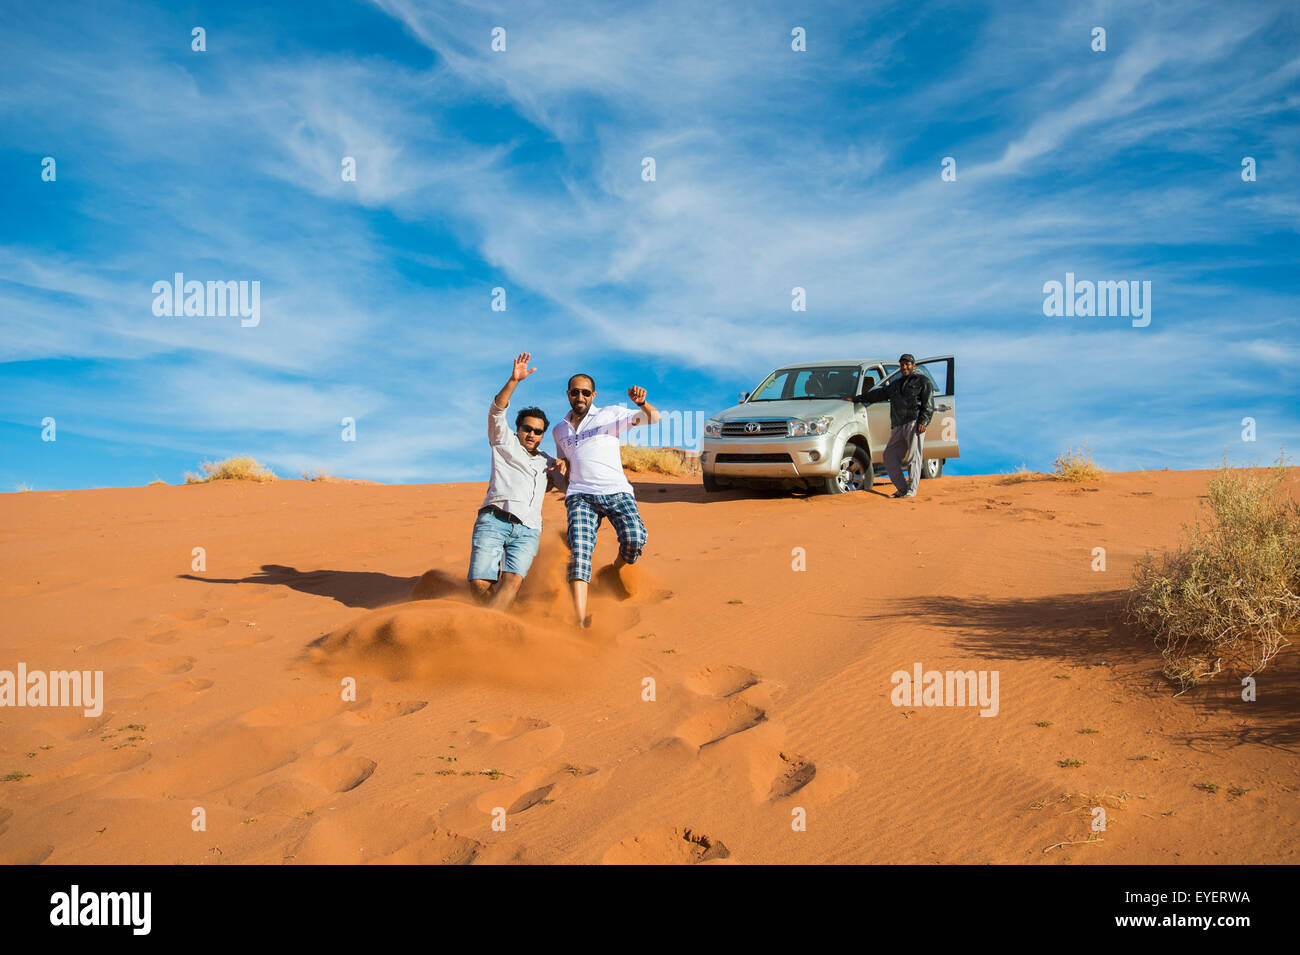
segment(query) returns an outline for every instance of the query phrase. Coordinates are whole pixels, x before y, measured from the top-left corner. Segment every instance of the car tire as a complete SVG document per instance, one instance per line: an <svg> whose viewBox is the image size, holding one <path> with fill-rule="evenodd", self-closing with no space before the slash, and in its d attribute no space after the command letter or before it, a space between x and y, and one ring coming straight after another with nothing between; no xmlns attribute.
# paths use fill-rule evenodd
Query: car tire
<svg viewBox="0 0 1300 955"><path fill-rule="evenodd" d="M850 444L845 447L841 460L841 467L839 473L825 478L825 493L837 494L860 490L869 490L874 482L874 469L870 454L857 445Z"/></svg>
<svg viewBox="0 0 1300 955"><path fill-rule="evenodd" d="M945 459L933 458L923 461L921 469L921 479L932 479L941 477Z"/></svg>
<svg viewBox="0 0 1300 955"><path fill-rule="evenodd" d="M710 493L715 493L723 490L724 486L719 483L713 476L706 472L702 472L702 483L704 491Z"/></svg>

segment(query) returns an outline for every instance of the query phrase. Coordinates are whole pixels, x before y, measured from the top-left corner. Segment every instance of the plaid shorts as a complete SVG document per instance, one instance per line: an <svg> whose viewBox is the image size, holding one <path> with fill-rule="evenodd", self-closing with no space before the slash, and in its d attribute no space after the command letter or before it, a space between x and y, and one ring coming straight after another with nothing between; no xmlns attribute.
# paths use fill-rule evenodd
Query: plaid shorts
<svg viewBox="0 0 1300 955"><path fill-rule="evenodd" d="M568 515L567 541L571 554L568 566L568 579L589 581L591 576L591 562L596 540L596 533L602 519L606 517L615 528L620 547L619 554L626 563L634 563L639 557L647 539L647 531L640 517L633 493L622 492L604 495L577 493L566 496L565 504Z"/></svg>

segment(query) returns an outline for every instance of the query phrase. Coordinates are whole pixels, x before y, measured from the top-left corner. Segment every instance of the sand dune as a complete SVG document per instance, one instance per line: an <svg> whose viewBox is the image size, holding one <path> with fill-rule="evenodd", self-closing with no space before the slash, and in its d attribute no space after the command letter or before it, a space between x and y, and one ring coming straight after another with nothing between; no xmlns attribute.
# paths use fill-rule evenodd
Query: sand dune
<svg viewBox="0 0 1300 955"><path fill-rule="evenodd" d="M606 574L593 585L591 631L568 626L562 502L548 498L542 552L510 615L470 603L463 582L481 484L393 487L338 482L229 484L0 495L0 586L5 614L0 669L103 670L105 700L97 717L72 708L3 707L0 722L0 861L15 863L619 863L934 862L1051 864L1297 862L1300 769L1296 653L1261 675L1255 704L1228 680L1174 699L1152 649L1119 621L1116 604L1142 551L1173 544L1207 486L1209 472L1137 472L1082 486L951 476L925 483L915 502L868 494L801 498L736 492L706 497L693 481L654 477L637 484L650 539L632 596ZM996 716L970 706L894 705L891 674L921 670L998 672ZM604 528L595 563L607 566L616 548ZM1106 548L1106 571L1093 571L1093 548ZM1097 807L1105 809L1106 830L1092 831ZM204 547L206 567L194 570L194 547Z"/></svg>

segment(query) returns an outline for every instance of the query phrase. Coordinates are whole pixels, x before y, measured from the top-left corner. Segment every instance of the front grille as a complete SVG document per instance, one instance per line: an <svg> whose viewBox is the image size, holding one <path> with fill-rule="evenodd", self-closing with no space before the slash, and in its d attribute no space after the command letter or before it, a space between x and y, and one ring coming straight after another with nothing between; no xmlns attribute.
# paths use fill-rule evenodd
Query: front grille
<svg viewBox="0 0 1300 955"><path fill-rule="evenodd" d="M789 464L792 460L789 454L783 453L718 453L715 458L715 462L719 464L734 463L776 463Z"/></svg>
<svg viewBox="0 0 1300 955"><path fill-rule="evenodd" d="M788 420L767 420L751 422L740 421L723 423L721 433L722 437L752 438L775 437L786 437L788 433ZM758 431L745 431L746 426L749 422L760 426Z"/></svg>

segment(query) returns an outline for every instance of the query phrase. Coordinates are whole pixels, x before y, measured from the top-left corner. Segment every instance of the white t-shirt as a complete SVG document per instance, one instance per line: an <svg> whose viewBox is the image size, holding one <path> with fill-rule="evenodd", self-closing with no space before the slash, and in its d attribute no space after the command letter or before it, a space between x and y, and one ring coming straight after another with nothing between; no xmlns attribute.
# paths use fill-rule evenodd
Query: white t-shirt
<svg viewBox="0 0 1300 955"><path fill-rule="evenodd" d="M568 415L554 426L552 432L559 455L569 461L567 495L579 493L595 494L632 493L632 487L624 473L620 456L620 436L632 427L632 421L642 414L641 409L606 406L590 408L575 431Z"/></svg>

